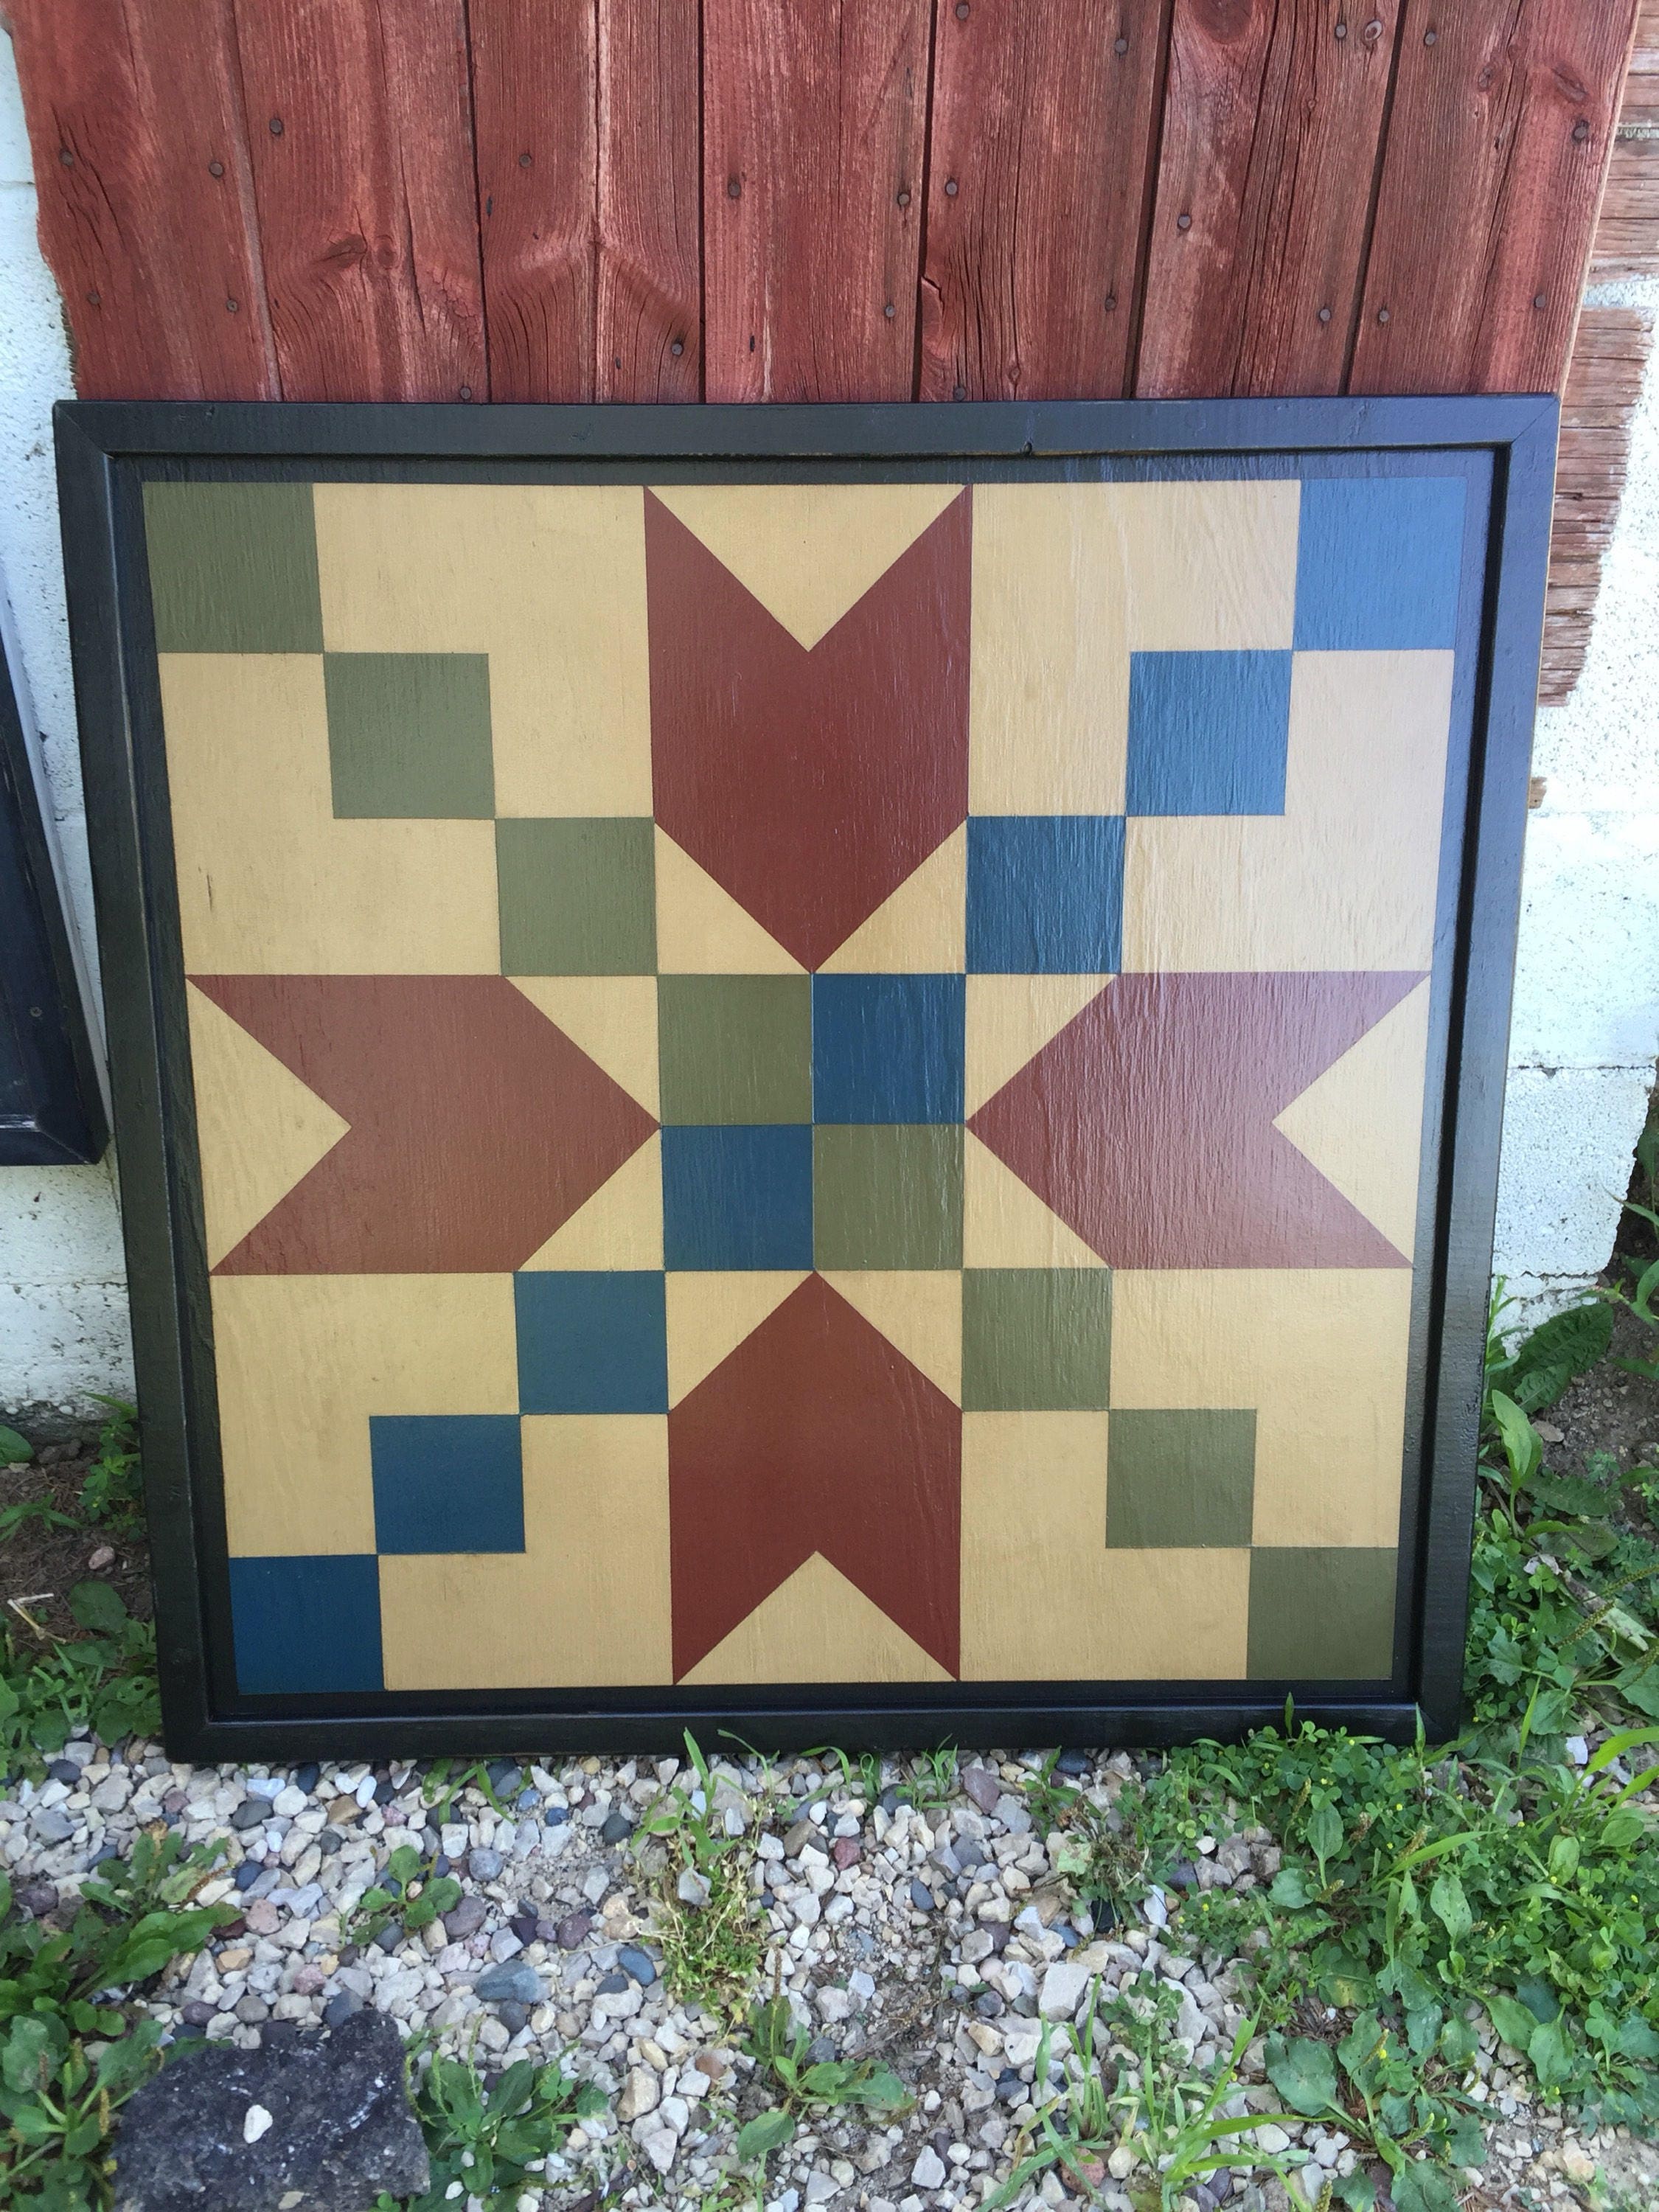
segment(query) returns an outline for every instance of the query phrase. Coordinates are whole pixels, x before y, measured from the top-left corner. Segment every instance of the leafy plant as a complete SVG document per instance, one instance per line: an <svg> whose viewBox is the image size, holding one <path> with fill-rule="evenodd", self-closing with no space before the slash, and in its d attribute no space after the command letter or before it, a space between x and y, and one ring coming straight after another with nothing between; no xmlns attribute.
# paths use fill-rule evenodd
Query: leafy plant
<svg viewBox="0 0 1659 2212"><path fill-rule="evenodd" d="M755 1854L746 1828L734 1836L715 1810L716 1783L705 1755L689 1730L684 1735L690 1780L680 1776L639 1824L635 1849L641 1852L653 1838L665 1848L666 1864L658 1887L654 1920L661 1947L665 1982L678 1999L735 2019L746 2003L759 1966L762 1946L749 1880Z"/></svg>
<svg viewBox="0 0 1659 2212"><path fill-rule="evenodd" d="M423 1802L437 1808L434 1818L440 1827L453 1822L455 1802L468 1787L476 1789L486 1800L498 1817L507 1818L507 1809L502 1804L491 1781L486 1764L481 1761L466 1765L457 1774L453 1771L454 1762L446 1758L433 1761L422 1779Z"/></svg>
<svg viewBox="0 0 1659 2212"><path fill-rule="evenodd" d="M70 1591L70 1611L88 1635L75 1639L56 1638L18 1605L15 1608L37 1640L33 1652L22 1648L9 1631L0 1636L0 1771L22 1771L36 1779L77 1729L88 1726L103 1742L116 1743L132 1735L154 1735L160 1728L159 1699L154 1669L154 1631L149 1624L132 1620L118 1590L105 1582L87 1579Z"/></svg>
<svg viewBox="0 0 1659 2212"><path fill-rule="evenodd" d="M884 2117L908 2110L912 2100L902 2082L889 2066L872 2058L811 2062L808 2034L797 2022L788 1999L778 1990L754 2009L745 2046L781 2094L781 2103L755 2117L738 2131L737 2154L743 2162L762 2160L792 2139L799 2116L816 2110L854 2107Z"/></svg>
<svg viewBox="0 0 1659 2212"><path fill-rule="evenodd" d="M86 1520L106 1528L119 1537L134 1534L143 1522L143 1472L138 1444L137 1408L122 1400L104 1396L99 1400L109 1411L100 1431L97 1450L82 1484L78 1504Z"/></svg>
<svg viewBox="0 0 1659 2212"><path fill-rule="evenodd" d="M0 1423L0 1467L28 1463L33 1457L33 1448L19 1431Z"/></svg>
<svg viewBox="0 0 1659 2212"><path fill-rule="evenodd" d="M13 1911L10 1882L0 1873L0 2111L10 2125L9 2141L0 2137L0 2200L58 2212L107 2202L107 2148L114 2109L154 2067L160 2033L149 2020L131 2027L118 1993L149 1980L176 1957L198 1952L213 1928L234 1917L228 1905L198 1906L191 1902L220 1855L220 1844L185 1851L176 1834L141 1832L127 1860L112 1862L82 1882L81 1899L67 1928L52 1927ZM104 2051L89 2058L83 2045L91 2038L107 2039Z"/></svg>
<svg viewBox="0 0 1659 2212"><path fill-rule="evenodd" d="M1134 2150L1139 2178L1139 2202L1170 2211L1194 2185L1219 2169L1237 2164L1247 2136L1288 2116L1273 2113L1232 2115L1224 2110L1237 2091L1237 2067L1255 2031L1255 2021L1242 2022L1228 2055L1206 2075L1173 2058L1172 2021L1177 2001L1165 1986L1152 1996L1115 1992L1103 2003L1095 1984L1074 2052L1067 2049L1060 2058L1061 2087L1049 2098L1053 2024L1042 2023L1034 2068L1032 2145L987 2204L986 2212L996 2212L1045 2171L1063 2166L1089 2196L1100 2186L1106 2159L1121 2145ZM1096 2035L1103 2023L1115 2039L1110 2051L1097 2058ZM1285 2166L1274 2156L1250 2152L1282 2177ZM1106 2063L1114 2054L1120 2062L1109 2081Z"/></svg>
<svg viewBox="0 0 1659 2212"><path fill-rule="evenodd" d="M362 1947L373 1942L397 1917L410 1935L420 1932L460 1901L462 1884L452 1876L434 1875L428 1861L415 1846L400 1845L390 1854L385 1875L364 1892L349 1924L346 1939Z"/></svg>
<svg viewBox="0 0 1659 2212"><path fill-rule="evenodd" d="M515 2203L527 2185L540 2181L539 2162L561 2149L574 2126L604 2112L606 2100L595 2084L580 2081L558 2062L538 2068L528 2060L515 2061L491 2082L482 2077L470 2058L453 2058L434 2055L422 2079L412 2086L415 2108L427 2141L432 2166L428 2191L407 2203L407 2212L443 2212L471 2198L486 2205ZM392 2198L382 2193L378 2212L399 2212Z"/></svg>
<svg viewBox="0 0 1659 2212"><path fill-rule="evenodd" d="M1405 2037L1397 2035L1374 2008L1359 2012L1346 2036L1334 2047L1315 2039L1269 2036L1265 2063L1269 2078L1291 2110L1304 2118L1325 2120L1366 2141L1388 2166L1397 2212L1456 2212L1459 2187L1449 2166L1479 2166L1485 2162L1485 2142L1471 2107L1456 2092L1455 2078L1474 2056L1477 2038L1468 2023L1431 2003L1419 2011L1407 2011ZM1374 2203L1376 2193L1369 2177L1358 2171L1336 2186L1342 2202L1362 2212Z"/></svg>
<svg viewBox="0 0 1659 2212"><path fill-rule="evenodd" d="M33 1519L49 1526L75 1528L81 1525L74 1516L54 1507L47 1499L17 1501L0 1511L0 1544L9 1540L19 1528Z"/></svg>

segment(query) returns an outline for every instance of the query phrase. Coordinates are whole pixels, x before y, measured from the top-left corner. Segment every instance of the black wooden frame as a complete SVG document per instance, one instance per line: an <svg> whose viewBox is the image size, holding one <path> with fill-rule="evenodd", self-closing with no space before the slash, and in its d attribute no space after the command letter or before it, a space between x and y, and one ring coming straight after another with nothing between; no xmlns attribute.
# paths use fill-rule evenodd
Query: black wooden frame
<svg viewBox="0 0 1659 2212"><path fill-rule="evenodd" d="M99 1062L24 726L7 639L0 636L0 1167L94 1163L102 1156L109 1135Z"/></svg>
<svg viewBox="0 0 1659 2212"><path fill-rule="evenodd" d="M58 407L58 464L73 641L123 1182L167 1741L174 1757L213 1759L678 1748L684 1728L784 1750L825 1741L890 1750L933 1743L1164 1743L1233 1734L1279 1718L1289 1693L1307 1717L1405 1740L1421 1721L1438 1738L1459 1726L1476 1446L1530 744L1543 611L1559 407L1550 397L662 408L83 402ZM1206 455L1283 473L1291 456L1319 454L1344 473L1371 453L1417 454L1489 487L1485 542L1468 536L1458 673L1432 993L1445 1078L1428 1097L1394 1672L1388 1682L1053 1683L786 1688L382 1694L345 1698L237 1697L231 1683L216 1411L181 957L139 500L144 477L182 473L499 478L787 471L881 477L971 467L1001 475L1157 461L1176 472L1201 472Z"/></svg>

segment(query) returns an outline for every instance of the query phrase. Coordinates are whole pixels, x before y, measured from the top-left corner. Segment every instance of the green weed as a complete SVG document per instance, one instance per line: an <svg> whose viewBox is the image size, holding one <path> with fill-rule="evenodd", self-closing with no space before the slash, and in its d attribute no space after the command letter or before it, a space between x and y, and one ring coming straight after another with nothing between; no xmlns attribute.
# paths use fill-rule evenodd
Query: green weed
<svg viewBox="0 0 1659 2212"><path fill-rule="evenodd" d="M753 1987L762 1956L762 1936L751 1890L753 1807L743 1832L732 1835L715 1810L716 1781L700 1747L688 1730L685 1735L689 1767L638 1825L636 1854L654 1838L665 1850L666 1863L658 1884L653 1921L661 1948L665 1982L676 1998L732 2021L742 2016Z"/></svg>
<svg viewBox="0 0 1659 2212"><path fill-rule="evenodd" d="M737 2154L742 2163L760 2162L792 2140L799 2118L811 2112L854 2107L885 2118L908 2110L913 2100L892 2069L872 2058L811 2062L809 2036L796 2022L789 2000L775 1987L773 1996L754 2008L745 2046L778 2094L781 2102L751 2119L738 2131Z"/></svg>
<svg viewBox="0 0 1659 2212"><path fill-rule="evenodd" d="M228 1905L198 1906L190 1901L210 1873L222 1846L200 1846L185 1854L175 1835L140 1833L127 1860L112 1862L82 1882L81 1902L67 1928L51 1927L13 1911L9 1881L0 1873L0 2108L10 2131L0 2139L0 2202L61 2212L109 2202L109 2141L114 2111L158 2063L159 2028L146 2019L131 2027L118 1994L149 1979L174 1958L198 1952L213 1928L234 1917ZM89 2039L104 2039L104 2049L89 2057L85 2045Z"/></svg>
<svg viewBox="0 0 1659 2212"><path fill-rule="evenodd" d="M9 1632L0 1632L0 1774L22 1772L38 1780L77 1728L88 1727L103 1742L115 1744L133 1735L152 1735L160 1729L159 1698L154 1673L154 1629L131 1617L118 1592L109 1583L89 1579L76 1585L70 1595L70 1613L88 1634L79 1639L58 1638L39 1625L20 1604L15 1607L36 1641L31 1650Z"/></svg>
<svg viewBox="0 0 1659 2212"><path fill-rule="evenodd" d="M415 2107L432 2160L428 2192L405 2202L406 2212L441 2212L471 2199L487 2206L514 2204L526 2188L540 2183L540 2162L561 2150L573 2127L605 2110L606 2099L595 2085L578 2081L559 2062L538 2068L529 2060L516 2061L491 2082L482 2077L470 2058L450 2059L434 2054L422 2079L410 2084ZM392 2197L382 2194L376 2212L401 2212Z"/></svg>
<svg viewBox="0 0 1659 2212"><path fill-rule="evenodd" d="M143 1516L143 1468L138 1445L137 1408L123 1401L105 1396L99 1401L109 1410L100 1431L96 1453L83 1481L79 1501L82 1514L88 1522L98 1524L118 1537L130 1537L142 1526Z"/></svg>
<svg viewBox="0 0 1659 2212"><path fill-rule="evenodd" d="M462 1884L451 1875L435 1875L428 1862L414 1845L400 1845L390 1854L385 1875L364 1892L345 1931L345 1939L362 1947L371 1943L396 1918L408 1935L420 1932L460 1901Z"/></svg>

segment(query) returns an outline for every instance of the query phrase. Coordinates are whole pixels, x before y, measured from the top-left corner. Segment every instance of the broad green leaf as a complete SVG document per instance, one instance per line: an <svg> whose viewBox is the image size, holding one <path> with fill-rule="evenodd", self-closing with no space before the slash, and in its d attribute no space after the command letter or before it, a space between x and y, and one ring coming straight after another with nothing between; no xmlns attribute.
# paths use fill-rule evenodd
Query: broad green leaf
<svg viewBox="0 0 1659 2212"><path fill-rule="evenodd" d="M1376 2185L1364 2167L1357 2166L1350 2175L1335 2182L1334 2193L1336 2200L1349 2209L1349 2212L1373 2212L1378 2198Z"/></svg>
<svg viewBox="0 0 1659 2212"><path fill-rule="evenodd" d="M1577 1869L1581 1855L1581 1847L1577 1838L1569 1835L1558 1835L1551 1844L1547 1863L1551 1881L1561 1885L1571 1880Z"/></svg>
<svg viewBox="0 0 1659 2212"><path fill-rule="evenodd" d="M1485 1999L1486 2008L1500 2038L1515 2050L1525 2053L1540 2023L1528 2008L1517 1998L1502 1992L1493 1992Z"/></svg>
<svg viewBox="0 0 1659 2212"><path fill-rule="evenodd" d="M79 1625L96 1633L115 1633L125 1625L128 1618L127 1608L118 1590L111 1583L90 1578L76 1583L69 1594L70 1610Z"/></svg>
<svg viewBox="0 0 1659 2212"><path fill-rule="evenodd" d="M1610 1349L1614 1317L1611 1304L1600 1301L1577 1306L1551 1318L1526 1338L1517 1348L1508 1378L1514 1398L1528 1413L1536 1413L1554 1403L1577 1376L1599 1363Z"/></svg>
<svg viewBox="0 0 1659 2212"><path fill-rule="evenodd" d="M1442 2167L1425 2162L1408 2161L1393 2175L1390 2187L1397 2212L1459 2212L1458 2194L1451 2176Z"/></svg>
<svg viewBox="0 0 1659 2212"><path fill-rule="evenodd" d="M0 1466L27 1463L33 1458L33 1448L21 1433L10 1427L0 1424Z"/></svg>
<svg viewBox="0 0 1659 2212"><path fill-rule="evenodd" d="M1473 1926L1473 1917L1461 1881L1455 1872L1447 1869L1437 1875L1430 1892L1430 1906L1444 1926L1452 1944L1457 1947Z"/></svg>
<svg viewBox="0 0 1659 2212"><path fill-rule="evenodd" d="M1490 1399L1493 1418L1498 1427L1510 1473L1517 1481L1524 1482L1541 1466L1541 1443L1525 1412L1504 1392L1493 1390Z"/></svg>
<svg viewBox="0 0 1659 2212"><path fill-rule="evenodd" d="M1306 1826L1307 1841L1322 1866L1332 1859L1340 1849L1344 1832L1340 1816L1331 1804L1324 1803L1316 1807L1309 1817Z"/></svg>
<svg viewBox="0 0 1659 2212"><path fill-rule="evenodd" d="M1527 2045L1527 2055L1540 2085L1546 2088L1556 2087L1567 2079L1572 2070L1573 2055L1565 2021L1559 2019L1538 2025Z"/></svg>
<svg viewBox="0 0 1659 2212"><path fill-rule="evenodd" d="M1337 2104L1338 2085L1334 2056L1328 2045L1312 2039L1298 2038L1287 2044L1281 2037L1270 2036L1267 2043L1266 2070L1276 2090L1297 2112L1310 2117L1327 2111Z"/></svg>
<svg viewBox="0 0 1659 2212"><path fill-rule="evenodd" d="M39 2145L52 2141L58 2131L56 2124L39 2105L31 2103L21 2106L12 2116L12 2127L21 2141L27 2144Z"/></svg>
<svg viewBox="0 0 1659 2212"><path fill-rule="evenodd" d="M1464 2069L1471 2064L1479 2048L1479 2041L1474 2027L1467 2021L1455 2017L1446 2021L1440 2033L1439 2050L1449 2064Z"/></svg>
<svg viewBox="0 0 1659 2212"><path fill-rule="evenodd" d="M782 2108L774 2108L757 2116L738 2130L735 2147L738 2158L744 2164L762 2160L788 2142L794 2133L794 2121Z"/></svg>
<svg viewBox="0 0 1659 2212"><path fill-rule="evenodd" d="M1274 1876L1269 1890L1270 1902L1289 1909L1303 1908L1315 1902L1315 1897L1309 1892L1303 1872L1293 1867L1285 1867Z"/></svg>
<svg viewBox="0 0 1659 2212"><path fill-rule="evenodd" d="M52 2041L46 2021L37 2016L26 2015L15 2021L3 2046L0 2046L0 2076L7 2088L21 2096L35 2093L40 2086L40 2059Z"/></svg>

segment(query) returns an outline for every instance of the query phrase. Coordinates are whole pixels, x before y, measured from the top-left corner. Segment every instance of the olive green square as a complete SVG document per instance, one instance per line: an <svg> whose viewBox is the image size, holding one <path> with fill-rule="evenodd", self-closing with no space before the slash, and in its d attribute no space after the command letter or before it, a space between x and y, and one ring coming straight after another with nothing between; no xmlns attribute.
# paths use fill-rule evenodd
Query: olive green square
<svg viewBox="0 0 1659 2212"><path fill-rule="evenodd" d="M811 1120L811 979L804 975L672 975L659 980L659 1032L661 1119L664 1124L745 1125L807 1123Z"/></svg>
<svg viewBox="0 0 1659 2212"><path fill-rule="evenodd" d="M157 650L163 653L319 653L323 642L312 489L310 483L152 482L144 486L145 533Z"/></svg>
<svg viewBox="0 0 1659 2212"><path fill-rule="evenodd" d="M1393 1548L1274 1547L1256 1549L1251 1554L1247 1668L1249 1678L1279 1680L1387 1680L1392 1675L1398 1554Z"/></svg>
<svg viewBox="0 0 1659 2212"><path fill-rule="evenodd" d="M1109 1424L1108 1444L1106 1544L1112 1548L1246 1548L1251 1544L1256 1417L1253 1409L1132 1410L1114 1412Z"/></svg>
<svg viewBox="0 0 1659 2212"><path fill-rule="evenodd" d="M492 818L495 811L488 655L455 653L327 653L324 661L333 811L336 818Z"/></svg>
<svg viewBox="0 0 1659 2212"><path fill-rule="evenodd" d="M502 818L496 822L496 856L501 973L524 976L647 975L655 969L654 826L649 817Z"/></svg>
<svg viewBox="0 0 1659 2212"><path fill-rule="evenodd" d="M828 1270L931 1270L959 1268L962 1259L963 1130L960 1125L821 1125L815 1128L813 1157L815 1266Z"/></svg>
<svg viewBox="0 0 1659 2212"><path fill-rule="evenodd" d="M968 1269L963 1279L963 1406L969 1411L1095 1410L1107 1407L1110 1358L1111 1276L1106 1268L1040 1269Z"/></svg>

